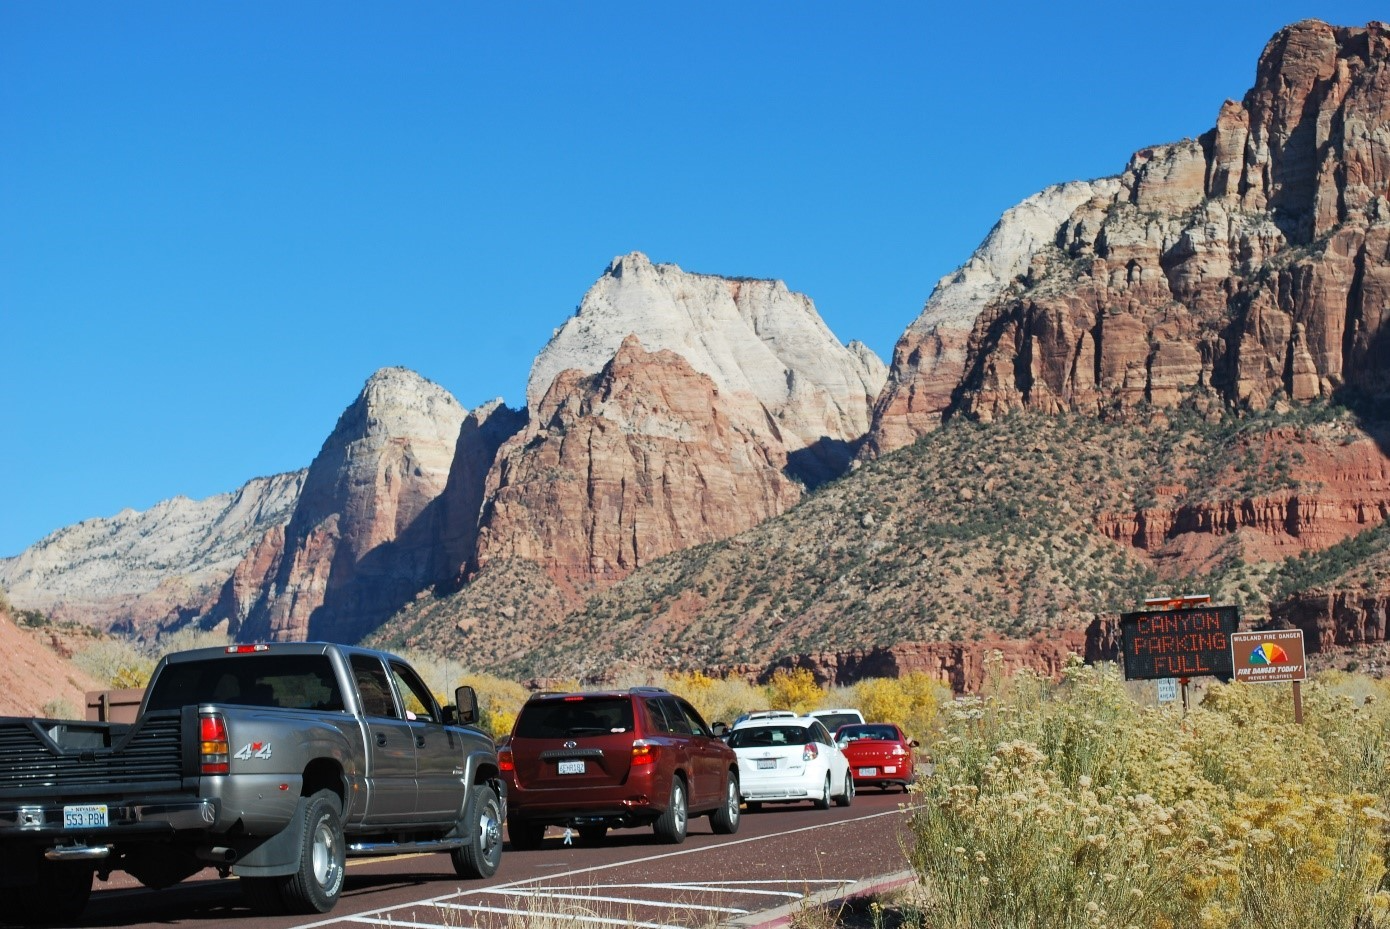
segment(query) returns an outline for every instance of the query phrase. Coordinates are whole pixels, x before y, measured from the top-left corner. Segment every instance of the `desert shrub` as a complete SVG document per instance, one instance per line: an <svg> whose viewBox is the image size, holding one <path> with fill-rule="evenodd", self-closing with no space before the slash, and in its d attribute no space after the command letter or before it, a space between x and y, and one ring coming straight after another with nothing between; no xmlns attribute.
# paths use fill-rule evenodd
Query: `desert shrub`
<svg viewBox="0 0 1390 929"><path fill-rule="evenodd" d="M951 699L951 692L945 685L925 674L914 673L898 678L871 678L858 682L853 689L853 702L869 721L885 721L898 723L911 736L920 740L925 738L935 725L939 705Z"/></svg>
<svg viewBox="0 0 1390 929"><path fill-rule="evenodd" d="M668 675L658 683L689 701L708 723L721 722L728 724L743 713L761 708L766 700L763 690L741 678L730 676L715 678L697 671L688 673Z"/></svg>
<svg viewBox="0 0 1390 929"><path fill-rule="evenodd" d="M127 641L110 638L97 640L74 654L73 661L76 666L105 687L119 689L144 687L148 682L156 660L139 650L135 645Z"/></svg>
<svg viewBox="0 0 1390 929"><path fill-rule="evenodd" d="M987 696L955 702L941 712L944 735L935 746L936 774L916 788L923 803L913 817L912 862L935 901L939 929L1128 927L1330 927L1353 929L1387 925L1387 894L1378 890L1385 871L1384 763L1380 723L1364 724L1379 702L1359 707L1331 690L1305 685L1306 727L1294 726L1276 688L1244 685L1211 688L1205 701L1184 719L1175 707L1141 708L1127 697L1116 669L1075 664L1058 685L1024 673L1007 679L992 674Z"/></svg>
<svg viewBox="0 0 1390 929"><path fill-rule="evenodd" d="M473 687L478 696L480 715L480 728L489 733L496 741L509 735L514 725L517 714L529 695L529 691L519 683L479 672L471 672L461 676L453 686L468 685ZM448 701L452 703L452 687Z"/></svg>
<svg viewBox="0 0 1390 929"><path fill-rule="evenodd" d="M821 705L826 695L825 691L817 684L811 671L804 668L787 669L779 668L774 673L764 689L767 697L767 703L770 708L791 710L798 713L805 713Z"/></svg>

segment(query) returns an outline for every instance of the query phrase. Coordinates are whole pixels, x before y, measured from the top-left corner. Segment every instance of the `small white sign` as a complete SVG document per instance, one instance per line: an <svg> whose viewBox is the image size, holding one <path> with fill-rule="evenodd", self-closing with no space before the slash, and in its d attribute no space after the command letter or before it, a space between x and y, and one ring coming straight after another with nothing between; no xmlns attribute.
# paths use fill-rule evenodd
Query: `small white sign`
<svg viewBox="0 0 1390 929"><path fill-rule="evenodd" d="M1170 678L1161 678L1156 680L1157 686L1157 698L1160 703L1172 702L1176 700L1178 696L1178 687L1176 679Z"/></svg>

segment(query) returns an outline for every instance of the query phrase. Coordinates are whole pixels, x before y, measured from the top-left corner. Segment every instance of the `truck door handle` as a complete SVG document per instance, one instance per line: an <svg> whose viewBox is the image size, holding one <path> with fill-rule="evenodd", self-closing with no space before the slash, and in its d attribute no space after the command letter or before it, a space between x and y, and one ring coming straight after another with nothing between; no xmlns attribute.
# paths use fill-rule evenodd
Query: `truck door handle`
<svg viewBox="0 0 1390 929"><path fill-rule="evenodd" d="M376 744L379 746L385 746L387 743L387 736L383 733L376 733Z"/></svg>
<svg viewBox="0 0 1390 929"><path fill-rule="evenodd" d="M425 737L422 735L417 735L415 738L415 743L417 747L423 748L425 745Z"/></svg>

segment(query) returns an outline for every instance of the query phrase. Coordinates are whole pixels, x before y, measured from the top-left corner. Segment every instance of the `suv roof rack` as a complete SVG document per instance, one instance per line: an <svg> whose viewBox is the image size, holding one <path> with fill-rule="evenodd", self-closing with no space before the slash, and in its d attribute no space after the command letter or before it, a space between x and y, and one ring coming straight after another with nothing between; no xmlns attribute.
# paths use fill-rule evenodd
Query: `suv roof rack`
<svg viewBox="0 0 1390 929"><path fill-rule="evenodd" d="M629 687L629 691L635 693L670 693L667 689L663 687L647 685Z"/></svg>

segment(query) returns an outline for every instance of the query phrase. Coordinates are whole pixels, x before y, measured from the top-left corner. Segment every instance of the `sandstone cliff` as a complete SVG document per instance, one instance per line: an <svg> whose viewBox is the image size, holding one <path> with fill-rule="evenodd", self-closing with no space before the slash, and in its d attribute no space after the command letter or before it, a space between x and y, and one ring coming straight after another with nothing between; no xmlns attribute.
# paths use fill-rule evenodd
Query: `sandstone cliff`
<svg viewBox="0 0 1390 929"><path fill-rule="evenodd" d="M1349 388L1374 395L1386 392L1390 363L1390 42L1384 24L1342 29L1307 20L1279 32L1260 57L1255 86L1241 103L1226 102L1213 129L1199 138L1138 151L1118 179L1048 190L1007 217L965 267L942 285L897 346L888 386L876 405L872 445L880 451L890 450L939 425L941 417L961 413L988 419L1016 410L1106 412L1172 406L1196 397L1259 410L1277 398L1308 400ZM1008 236L1026 218L1032 234Z"/></svg>
<svg viewBox="0 0 1390 929"><path fill-rule="evenodd" d="M0 591L0 651L6 658L0 665L0 715L45 716L56 718L81 718L85 713L85 691L99 689L99 684L77 668L70 660L71 655L63 655L56 637L45 641L42 631L19 628L5 599L4 591Z"/></svg>
<svg viewBox="0 0 1390 929"><path fill-rule="evenodd" d="M571 368L593 375L609 362L627 336L635 336L648 351L670 350L709 378L724 400L727 413L747 425L767 428L793 455L792 468L804 465L813 481L832 475L847 462L849 447L868 430L870 406L884 384L887 368L860 342L842 346L823 322L808 297L789 291L782 282L692 274L670 264L654 264L637 252L615 259L584 297L576 313L557 332L535 360L528 384L528 407L539 407L558 375ZM810 455L794 454L810 446Z"/></svg>
<svg viewBox="0 0 1390 929"><path fill-rule="evenodd" d="M175 496L145 511L125 510L111 518L89 520L57 531L14 558L0 559L0 580L16 608L41 611L59 620L76 620L104 628L117 626L141 633L208 610L234 569L266 532L284 524L295 507L305 480L305 471L252 480L236 491L197 501Z"/></svg>
<svg viewBox="0 0 1390 929"><path fill-rule="evenodd" d="M740 532L784 510L800 497L800 487L784 474L788 450L765 429L749 425L736 401L681 356L669 350L648 352L634 335L626 337L609 363L593 376L572 368L555 377L526 429L503 444L487 482L474 568L482 568L495 559L525 559L541 565L562 588L587 581L611 582L663 554Z"/></svg>
<svg viewBox="0 0 1390 929"><path fill-rule="evenodd" d="M345 411L309 469L297 507L284 530L283 544L272 534L249 557L256 563L233 579L212 619L227 619L240 641L318 639L353 642L378 625L442 572L438 499L446 486L465 412L448 392L404 368L386 368L371 376L357 400ZM254 579L260 566L266 569L258 583ZM247 590L257 593L248 608Z"/></svg>

